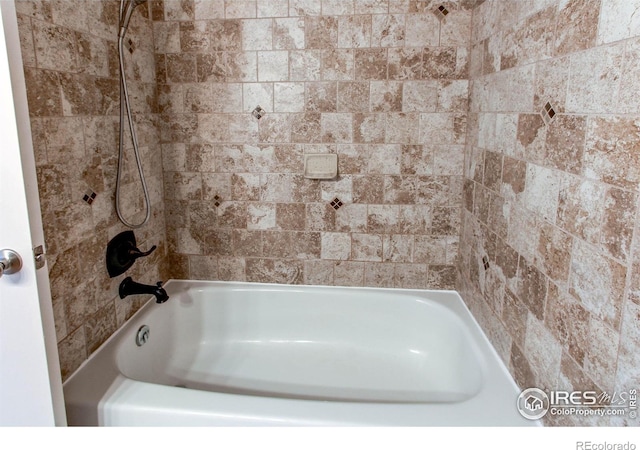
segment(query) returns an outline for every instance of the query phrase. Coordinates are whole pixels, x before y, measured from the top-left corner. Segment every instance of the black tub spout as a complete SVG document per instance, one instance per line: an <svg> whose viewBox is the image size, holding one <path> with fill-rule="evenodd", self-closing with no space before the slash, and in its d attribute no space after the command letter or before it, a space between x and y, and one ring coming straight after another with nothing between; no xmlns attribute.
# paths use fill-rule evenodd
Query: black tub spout
<svg viewBox="0 0 640 450"><path fill-rule="evenodd" d="M155 285L145 285L133 281L131 277L126 277L121 283L119 287L119 293L121 300L130 295L149 294L156 296L156 303L164 303L170 298L163 287L162 289L162 282L159 282Z"/></svg>

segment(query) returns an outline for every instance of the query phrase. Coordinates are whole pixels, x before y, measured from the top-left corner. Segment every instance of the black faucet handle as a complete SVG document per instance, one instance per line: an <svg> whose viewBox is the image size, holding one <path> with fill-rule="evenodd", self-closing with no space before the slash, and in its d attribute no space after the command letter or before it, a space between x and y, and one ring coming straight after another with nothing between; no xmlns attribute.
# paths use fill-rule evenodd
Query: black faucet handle
<svg viewBox="0 0 640 450"><path fill-rule="evenodd" d="M136 259L141 257L145 257L149 255L154 251L155 251L157 247L158 246L154 245L148 250L149 251L143 252L137 248L134 248L129 251L129 254L132 259Z"/></svg>

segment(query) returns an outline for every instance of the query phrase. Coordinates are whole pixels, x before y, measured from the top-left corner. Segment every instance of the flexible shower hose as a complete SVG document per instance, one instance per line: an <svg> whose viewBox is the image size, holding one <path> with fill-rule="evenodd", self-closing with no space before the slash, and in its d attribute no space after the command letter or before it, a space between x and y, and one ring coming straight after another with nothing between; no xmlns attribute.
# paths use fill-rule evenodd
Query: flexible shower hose
<svg viewBox="0 0 640 450"><path fill-rule="evenodd" d="M139 150L137 135L135 129L131 110L125 73L124 58L124 38L128 24L121 28L119 35L118 44L120 79L120 115L119 138L119 151L117 175L116 182L115 205L116 212L120 221L126 226L133 229L140 228L148 222L151 213L151 209L148 191L143 171ZM146 212L144 220L140 223L134 224L125 219L120 208L120 193L122 185L122 174L124 162L124 128L125 112L127 117L138 171L143 191L146 208ZM121 0L120 11L120 24L123 20L124 10L124 4L125 0Z"/></svg>

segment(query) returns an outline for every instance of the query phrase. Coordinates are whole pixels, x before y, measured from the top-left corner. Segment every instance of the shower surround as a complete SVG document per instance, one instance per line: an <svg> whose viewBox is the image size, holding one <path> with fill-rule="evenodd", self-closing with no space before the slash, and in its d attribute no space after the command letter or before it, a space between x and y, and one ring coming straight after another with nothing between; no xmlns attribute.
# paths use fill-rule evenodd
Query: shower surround
<svg viewBox="0 0 640 450"><path fill-rule="evenodd" d="M428 2L368 1L271 1L193 2L167 1L153 4L154 27L169 251L179 260L185 278L330 285L454 289L461 208L463 148L466 130L471 2L449 5L446 17ZM337 152L340 172L336 180L320 181L303 178L303 154ZM259 106L266 114L257 120L251 112Z"/></svg>
<svg viewBox="0 0 640 450"><path fill-rule="evenodd" d="M619 393L640 387L640 273L638 263L638 189L640 185L640 101L637 94L640 83L640 21L636 13L640 2L604 1L486 2L475 8L470 56L470 115L465 160L464 203L460 249L460 291L521 387L577 391L592 390ZM637 418L619 417L546 416L545 421L559 425L638 425Z"/></svg>
<svg viewBox="0 0 640 450"><path fill-rule="evenodd" d="M135 281L151 283L168 277L333 285L458 289L521 387L618 391L640 386L640 267L636 261L640 131L637 92L640 23L634 13L640 1L604 0L577 1L259 0L154 0L136 9L128 36L132 52L128 68L146 175L150 184L153 209L152 221L137 232L141 249L160 245L152 257L138 261L133 269ZM63 377L67 377L140 306L140 300L119 300L116 289L123 276L110 281L102 264L107 240L122 230L113 207L118 118L117 39L118 1L38 0L17 2ZM338 153L340 177L329 182L303 178L304 153ZM625 418L550 418L548 424L635 424ZM133 165L128 171L131 214L144 214ZM98 195L89 206L82 198L93 191ZM251 113L259 105L266 113L258 120Z"/></svg>
<svg viewBox="0 0 640 450"><path fill-rule="evenodd" d="M117 46L119 1L46 1L16 1L32 131L59 352L63 379L69 375L141 306L142 296L125 301L118 299L118 285L126 275L111 279L107 274L105 262L106 243L125 228L118 221L114 206L118 145L119 86ZM157 152L160 144L156 128L156 79L154 65L152 25L147 8L139 8L134 15L127 37L134 51L127 65L130 94L138 128L141 154L151 199L153 213L148 224L136 232L140 248L145 250L155 244L160 248L149 257L138 261L130 273L137 281L152 283L167 277L162 268L166 251L162 167ZM123 214L130 220L140 222L144 216L143 198L131 147L128 149L123 180Z"/></svg>

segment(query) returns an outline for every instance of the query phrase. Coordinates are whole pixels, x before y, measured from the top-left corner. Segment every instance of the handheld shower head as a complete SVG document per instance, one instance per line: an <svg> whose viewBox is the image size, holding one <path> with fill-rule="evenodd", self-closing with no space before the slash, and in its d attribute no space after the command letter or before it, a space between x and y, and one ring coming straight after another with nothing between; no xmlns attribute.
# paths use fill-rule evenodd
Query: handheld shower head
<svg viewBox="0 0 640 450"><path fill-rule="evenodd" d="M121 0L120 17L120 29L119 36L124 37L130 22L131 16L135 8L140 5L146 2L148 0Z"/></svg>

